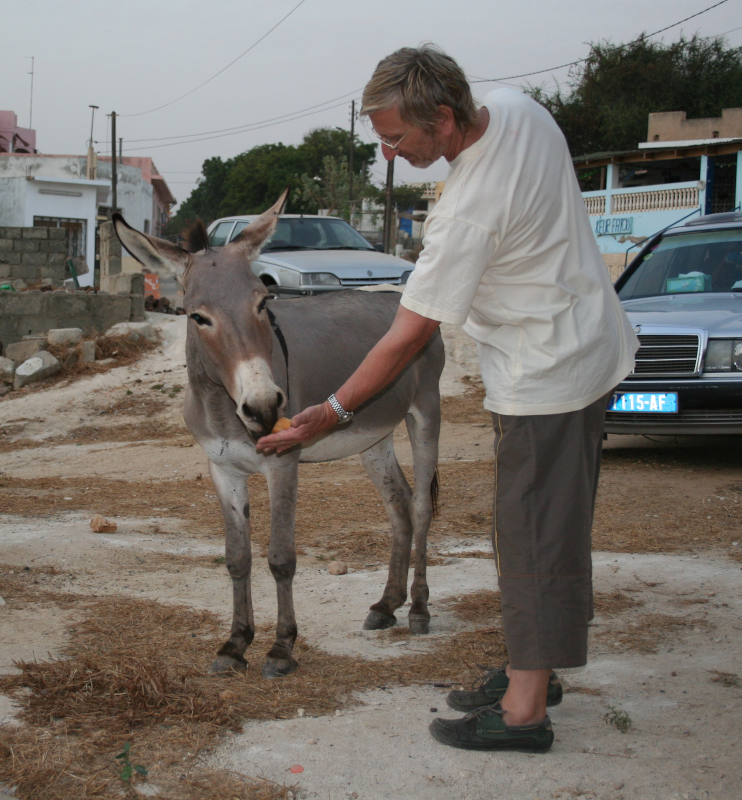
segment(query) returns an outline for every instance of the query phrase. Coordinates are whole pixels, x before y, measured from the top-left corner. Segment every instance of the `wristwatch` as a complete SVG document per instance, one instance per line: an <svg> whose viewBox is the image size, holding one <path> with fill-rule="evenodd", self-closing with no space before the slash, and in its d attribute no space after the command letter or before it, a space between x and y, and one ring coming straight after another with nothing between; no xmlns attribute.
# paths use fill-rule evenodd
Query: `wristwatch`
<svg viewBox="0 0 742 800"><path fill-rule="evenodd" d="M338 401L334 394L331 394L328 398L329 403L338 416L340 423L344 423L349 421L353 418L354 414L352 411L346 411Z"/></svg>

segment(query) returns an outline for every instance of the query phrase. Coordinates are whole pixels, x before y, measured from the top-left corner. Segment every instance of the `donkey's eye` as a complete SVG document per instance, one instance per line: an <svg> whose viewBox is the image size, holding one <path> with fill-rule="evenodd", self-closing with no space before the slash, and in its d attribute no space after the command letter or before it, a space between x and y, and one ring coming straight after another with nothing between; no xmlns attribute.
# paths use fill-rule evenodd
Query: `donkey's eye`
<svg viewBox="0 0 742 800"><path fill-rule="evenodd" d="M267 296L262 299L257 308L258 314L266 309L266 302L268 298Z"/></svg>
<svg viewBox="0 0 742 800"><path fill-rule="evenodd" d="M197 313L193 313L189 315L189 318L193 320L200 326L209 326L212 324L210 320L201 315Z"/></svg>

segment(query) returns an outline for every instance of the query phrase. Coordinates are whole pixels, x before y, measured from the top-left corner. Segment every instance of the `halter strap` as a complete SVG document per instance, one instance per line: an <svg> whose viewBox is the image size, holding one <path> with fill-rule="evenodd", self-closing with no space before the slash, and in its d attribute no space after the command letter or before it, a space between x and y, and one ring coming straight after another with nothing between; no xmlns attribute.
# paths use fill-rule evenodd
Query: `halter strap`
<svg viewBox="0 0 742 800"><path fill-rule="evenodd" d="M284 357L286 370L286 395L287 407L289 400L289 355L286 340L273 312L265 305L270 324L277 338Z"/></svg>

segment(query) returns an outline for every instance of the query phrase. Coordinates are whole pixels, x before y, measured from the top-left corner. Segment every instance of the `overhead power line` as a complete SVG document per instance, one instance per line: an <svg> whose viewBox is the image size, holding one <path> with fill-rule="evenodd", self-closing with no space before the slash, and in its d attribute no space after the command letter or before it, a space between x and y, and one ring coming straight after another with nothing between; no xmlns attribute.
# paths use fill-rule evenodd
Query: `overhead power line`
<svg viewBox="0 0 742 800"><path fill-rule="evenodd" d="M291 10L272 27L241 54L228 64L206 80L186 93L174 99L169 102L149 110L133 114L123 115L117 115L123 117L136 117L155 112L171 105L185 98L212 81L232 66L251 51L266 38L298 9L307 0L301 0Z"/></svg>
<svg viewBox="0 0 742 800"><path fill-rule="evenodd" d="M587 57L560 65L540 70L514 75L491 79L479 78L472 78L471 83L494 82L502 82L541 74L584 63L588 61ZM610 49L617 50L622 49L643 40L654 36L678 26L715 8L729 1L730 0L718 0L720 1L694 14L654 32L649 34L644 35L628 43L616 46Z"/></svg>
<svg viewBox="0 0 742 800"><path fill-rule="evenodd" d="M134 143L168 141L198 137L235 131L239 133L255 126L262 126L268 123L281 121L288 117L293 117L341 100L347 101L351 96L361 91L361 88L334 98L293 112L253 123L244 123L240 125L228 128L190 134L154 138L136 139L127 139L127 143L131 144ZM95 142L98 144L107 144L107 142Z"/></svg>
<svg viewBox="0 0 742 800"><path fill-rule="evenodd" d="M168 144L157 144L148 146L146 150L172 146L180 144L187 144L249 132L296 120L342 106L350 99L351 95L358 94L362 89L358 89L327 101L293 112L253 123L246 123L240 126L198 133L156 138L127 140L128 144L164 141ZM544 73L586 62L588 58L582 58L568 63L546 69L500 78L489 79L470 76L470 83L495 82L502 82ZM720 1L679 21L625 44L617 45L614 49L621 49L671 29L705 13L729 1L719 0ZM125 152L134 152L143 148L128 148ZM283 19L285 19L299 7L300 3ZM282 20L263 37L264 38L284 20ZM739 28L724 32L729 33ZM231 64L220 71L228 68Z"/></svg>
<svg viewBox="0 0 742 800"><path fill-rule="evenodd" d="M174 146L199 142L232 136L254 131L280 124L297 120L346 105L348 101L345 100L339 103L305 113L297 113L294 115L286 115L278 121L269 121L264 124L256 124L229 132L189 139L185 141L174 141L164 144L147 146L146 150L157 149ZM131 152L144 149L143 147L126 149L124 152Z"/></svg>
<svg viewBox="0 0 742 800"><path fill-rule="evenodd" d="M724 36L730 33L735 32L742 29L742 26L741 26L722 32L722 33L704 37L702 38L718 38L722 36Z"/></svg>

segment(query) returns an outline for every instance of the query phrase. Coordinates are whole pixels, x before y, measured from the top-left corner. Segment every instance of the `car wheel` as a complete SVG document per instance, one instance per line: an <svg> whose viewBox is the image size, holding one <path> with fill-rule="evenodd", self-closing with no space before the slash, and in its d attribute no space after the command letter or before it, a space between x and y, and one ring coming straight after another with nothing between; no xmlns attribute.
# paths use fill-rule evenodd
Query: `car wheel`
<svg viewBox="0 0 742 800"><path fill-rule="evenodd" d="M270 294L269 297L272 299L277 299L280 297L279 292L279 287L277 283L269 276L265 275L266 276L261 276L261 280L266 288Z"/></svg>

